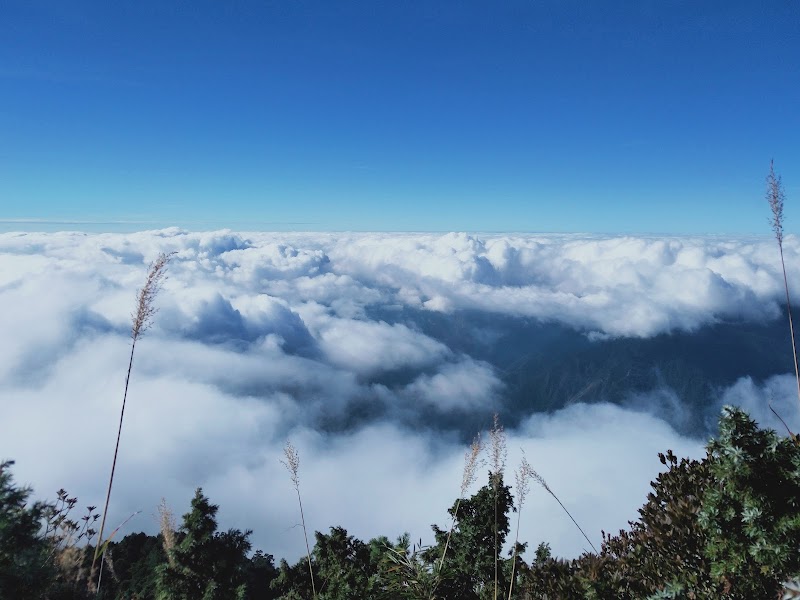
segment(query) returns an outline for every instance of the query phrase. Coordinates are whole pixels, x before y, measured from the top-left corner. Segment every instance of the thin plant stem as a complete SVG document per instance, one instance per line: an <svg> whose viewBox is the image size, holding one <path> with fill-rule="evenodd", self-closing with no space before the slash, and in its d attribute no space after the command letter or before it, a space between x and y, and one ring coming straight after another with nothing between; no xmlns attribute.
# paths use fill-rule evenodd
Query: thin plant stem
<svg viewBox="0 0 800 600"><path fill-rule="evenodd" d="M101 560L96 592L96 596L99 592L102 579L103 571L103 565L105 564L106 554L106 549L113 538L129 521L142 511L136 511L129 516L113 530L106 541L102 545ZM98 547L101 546L98 539Z"/></svg>
<svg viewBox="0 0 800 600"><path fill-rule="evenodd" d="M569 517L593 549L595 553L598 553L597 549L577 522L568 510L549 486L541 475L538 474L535 470L531 469L530 476L555 499L564 511Z"/></svg>
<svg viewBox="0 0 800 600"><path fill-rule="evenodd" d="M777 417L787 430L789 437L797 443L800 443L800 437L793 433L784 420L777 412L772 406L771 403L768 403L768 406L775 416Z"/></svg>
<svg viewBox="0 0 800 600"><path fill-rule="evenodd" d="M516 528L515 541L512 559L512 569L509 588L508 600L511 600L514 583L515 569L516 565L517 551L517 547L519 534L521 513L521 505L518 511L518 516Z"/></svg>
<svg viewBox="0 0 800 600"><path fill-rule="evenodd" d="M461 502L469 488L475 481L477 467L481 462L480 457L482 450L482 445L480 433L473 440L470 447L466 452L464 456L464 468L462 474L462 480L459 497L456 504L446 542L439 562L438 573L441 573L448 548L458 517L458 513Z"/></svg>
<svg viewBox="0 0 800 600"><path fill-rule="evenodd" d="M309 544L304 516L304 512L299 487L299 455L295 447L287 440L284 450L285 460L280 461L287 469L290 473L290 477L297 494L301 517L301 521L307 553L307 560L312 589L313 597L317 597L314 578Z"/></svg>
<svg viewBox="0 0 800 600"><path fill-rule="evenodd" d="M792 347L794 368L796 377L798 395L798 399L800 402L800 369L798 369L798 364L796 344L790 300L788 284L784 259L782 243L779 245L785 290L788 317Z"/></svg>
<svg viewBox="0 0 800 600"><path fill-rule="evenodd" d="M497 518L498 512L498 497L499 487L502 480L507 454L506 439L503 427L500 423L498 414L495 413L493 419L493 426L489 433L491 444L491 461L492 465L491 480L494 496L494 600L498 599L499 579L498 532Z"/></svg>
<svg viewBox="0 0 800 600"><path fill-rule="evenodd" d="M136 344L139 338L150 326L157 310L154 305L154 301L163 284L166 274L166 268L174 253L161 253L149 267L145 285L138 291L136 310L132 316L131 336L132 340L129 360L115 446L104 509L90 573L94 573L97 560L104 545L103 540L104 527L106 522L118 455L125 410ZM96 594L99 595L102 576L103 560L101 562Z"/></svg>
<svg viewBox="0 0 800 600"><path fill-rule="evenodd" d="M117 460L126 403L128 390L134 355L136 340L134 339L132 344L125 384L123 400L120 416L116 441L106 499L98 537L98 543L96 547L90 572L94 572L95 565L101 549L104 529L107 517ZM102 560L98 577L98 582L97 589L99 594L101 578L102 580Z"/></svg>
<svg viewBox="0 0 800 600"><path fill-rule="evenodd" d="M571 514L556 495L550 492L575 525L579 530L590 545L596 554L598 552L596 548L584 531L573 517Z"/></svg>
<svg viewBox="0 0 800 600"><path fill-rule="evenodd" d="M779 247L784 285L792 348L794 368L796 377L798 399L800 402L800 370L798 366L797 352L791 308L790 296L786 271L783 247L783 214L785 195L783 190L781 177L774 173L774 161L771 159L769 173L767 177L767 190L766 197L772 212L772 219L770 223L774 232Z"/></svg>
<svg viewBox="0 0 800 600"><path fill-rule="evenodd" d="M441 573L446 555L457 518L458 512L462 498L461 497L457 500L456 504L451 527L449 531L447 536L445 545L439 563L439 567L438 571Z"/></svg>
<svg viewBox="0 0 800 600"><path fill-rule="evenodd" d="M305 523L303 507L299 490L299 487L296 488L301 516L301 521L304 533L305 544L307 549L307 559L312 588L313 597L316 598L316 592L310 553L310 549L308 540L307 531Z"/></svg>
<svg viewBox="0 0 800 600"><path fill-rule="evenodd" d="M497 539L498 535L497 518L497 485L495 485L494 512L494 543L495 557L494 566L495 570L494 581L494 599L497 600L498 594L498 587L499 583L498 579L498 562Z"/></svg>
<svg viewBox="0 0 800 600"><path fill-rule="evenodd" d="M522 461L515 474L515 478L517 491L518 501L517 521L512 560L512 569L508 596L508 600L511 600L514 584L515 573L521 516L523 505L529 490L529 481L532 476L533 471L525 456L523 451Z"/></svg>

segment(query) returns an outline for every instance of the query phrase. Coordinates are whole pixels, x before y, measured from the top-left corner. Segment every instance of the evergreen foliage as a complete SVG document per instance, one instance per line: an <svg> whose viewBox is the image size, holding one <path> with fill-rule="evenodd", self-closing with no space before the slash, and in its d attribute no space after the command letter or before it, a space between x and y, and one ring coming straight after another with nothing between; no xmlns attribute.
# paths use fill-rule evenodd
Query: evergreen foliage
<svg viewBox="0 0 800 600"><path fill-rule="evenodd" d="M279 573L274 564L274 557L258 549L251 558L247 570L247 581L246 598L249 600L273 600L278 597L277 592L272 589L271 585Z"/></svg>
<svg viewBox="0 0 800 600"><path fill-rule="evenodd" d="M587 554L574 561L558 561L551 558L535 562L529 572L528 591L536 598L690 598L698 600L747 600L780 597L784 582L800 574L800 449L793 438L780 438L772 431L760 429L742 410L725 406L719 425L719 437L708 444L706 457L702 461L678 460L671 451L659 456L668 469L657 478L637 521L616 536L605 536L600 555Z"/></svg>
<svg viewBox="0 0 800 600"><path fill-rule="evenodd" d="M384 597L399 600L432 600L446 597L438 588L444 576L449 575L449 568L442 565L441 561L430 552L430 548L425 548L419 540L419 544L411 544L410 537L407 533L399 537L393 546L385 545L387 570L385 576L387 595Z"/></svg>
<svg viewBox="0 0 800 600"><path fill-rule="evenodd" d="M707 539L706 554L711 563L711 577L721 581L732 598L776 597L781 587L777 584L800 572L800 448L794 439L778 437L774 431L761 429L741 410L725 407L720 423L719 437L708 444L708 461L714 482L706 492L699 520Z"/></svg>
<svg viewBox="0 0 800 600"><path fill-rule="evenodd" d="M514 510L510 487L503 484L502 473L496 474L489 472L489 483L470 497L454 504L448 511L456 523L443 564L446 569L439 588L443 597L481 600L493 597L496 557L500 556L510 527L508 511ZM441 556L449 533L433 524L436 545L428 551L427 556L431 561ZM502 564L498 577L498 585L501 590L508 589L507 577L510 573L510 565L501 560ZM495 505L497 509L497 518L495 522ZM498 531L495 537L495 523Z"/></svg>
<svg viewBox="0 0 800 600"><path fill-rule="evenodd" d="M709 563L703 552L706 542L704 532L698 527L697 516L701 507L701 499L711 481L707 463L685 459L679 461L672 451L658 456L668 470L657 477L644 505L639 511L640 519L630 524L630 531L620 531L616 537L604 535L604 543L600 553L600 560L610 568L609 578L615 582L614 589L624 597L644 598L665 583L678 579L695 589L704 586L711 594L719 590L709 581L699 582L709 571Z"/></svg>
<svg viewBox="0 0 800 600"><path fill-rule="evenodd" d="M158 566L167 560L160 537L150 536L143 533L134 533L126 536L117 543L112 543L107 551L107 560L111 556L112 574L103 584L103 588L107 591L114 590L114 597L126 600L137 598L154 598L156 593L156 574Z"/></svg>
<svg viewBox="0 0 800 600"><path fill-rule="evenodd" d="M191 503L191 510L183 516L183 524L179 530L180 542L168 552L167 561L157 568L156 599L161 600L246 600L247 554L251 548L249 540L250 531L231 530L221 533L216 532L218 506L211 504L208 498L203 495L202 489L198 488Z"/></svg>
<svg viewBox="0 0 800 600"><path fill-rule="evenodd" d="M13 461L2 461L0 465L0 598L13 598L38 597L46 591L55 573L49 558L50 546L41 534L42 523L48 505L38 502L28 505L28 500L32 492L30 488L16 485L10 471Z"/></svg>
<svg viewBox="0 0 800 600"><path fill-rule="evenodd" d="M341 527L332 527L329 534L315 533L316 542L311 553L314 579L317 583L316 597L322 600L347 600L353 598L361 598L365 600L380 598L385 579L384 566L384 555L388 542L388 538L377 538L366 543L350 535ZM281 563L278 575L273 584L274 589L281 599L311 598L313 593L311 588L307 562L303 559L291 567L284 559Z"/></svg>

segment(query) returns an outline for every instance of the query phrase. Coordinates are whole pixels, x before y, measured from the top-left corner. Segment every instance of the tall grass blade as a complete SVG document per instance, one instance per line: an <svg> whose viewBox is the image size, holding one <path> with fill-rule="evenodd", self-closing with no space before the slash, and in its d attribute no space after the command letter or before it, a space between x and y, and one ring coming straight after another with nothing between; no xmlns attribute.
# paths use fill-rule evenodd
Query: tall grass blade
<svg viewBox="0 0 800 600"><path fill-rule="evenodd" d="M798 361L789 290L783 248L783 213L785 198L781 177L774 172L774 160L770 160L770 172L767 177L767 187L766 198L770 206L772 213L771 225L777 241L780 254L785 293L791 340L798 395L798 399L800 402L800 369L798 369Z"/></svg>
<svg viewBox="0 0 800 600"><path fill-rule="evenodd" d="M464 460L464 466L460 491L460 495L457 501L451 524L441 558L439 562L438 572L441 573L445 558L458 516L458 512L461 502L470 486L474 483L476 476L476 471L481 461L479 459L482 449L482 442L479 434L474 439L469 450L465 453Z"/></svg>
<svg viewBox="0 0 800 600"><path fill-rule="evenodd" d="M515 538L512 559L512 569L508 596L508 600L511 600L514 583L515 572L521 515L523 505L529 491L529 482L532 477L534 472L527 460L523 451L523 456L520 465L515 473L515 480L518 499L517 522Z"/></svg>
<svg viewBox="0 0 800 600"><path fill-rule="evenodd" d="M98 542L94 555L90 572L93 572L102 547L104 551L107 544L103 544L103 534L106 521L118 455L122 428L136 343L141 336L150 326L157 309L154 304L155 299L162 286L166 276L166 269L174 253L161 253L149 267L145 285L138 291L136 309L132 316L132 325L131 334L132 340L123 398L114 453L104 509L98 536ZM102 569L98 577L97 593L99 594Z"/></svg>
<svg viewBox="0 0 800 600"><path fill-rule="evenodd" d="M301 521L307 552L307 560L312 588L313 598L317 597L311 559L308 539L301 496L299 490L299 455L295 447L287 440L284 450L285 460L280 461L289 471L291 480L295 488L297 494L301 517Z"/></svg>
<svg viewBox="0 0 800 600"><path fill-rule="evenodd" d="M498 544L498 526L497 522L498 518L498 495L500 483L502 480L507 455L506 438L503 426L499 423L499 416L495 413L493 419L493 426L489 433L490 441L490 458L492 469L492 484L494 495L494 553L495 557L494 564L495 569L494 578L494 600L497 600L498 595L499 575L498 568L499 557Z"/></svg>

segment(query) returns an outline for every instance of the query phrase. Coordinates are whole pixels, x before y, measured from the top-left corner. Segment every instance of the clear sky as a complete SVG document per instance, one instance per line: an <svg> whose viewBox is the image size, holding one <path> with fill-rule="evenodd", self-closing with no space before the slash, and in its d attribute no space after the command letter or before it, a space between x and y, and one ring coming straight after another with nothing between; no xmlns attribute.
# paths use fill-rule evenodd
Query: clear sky
<svg viewBox="0 0 800 600"><path fill-rule="evenodd" d="M773 156L787 189L787 229L800 231L800 167L800 5L797 1L555 0L494 1L122 0L111 2L7 0L0 5L0 214L2 229L138 229L169 225L200 229L552 231L718 233L769 232L763 182Z"/></svg>

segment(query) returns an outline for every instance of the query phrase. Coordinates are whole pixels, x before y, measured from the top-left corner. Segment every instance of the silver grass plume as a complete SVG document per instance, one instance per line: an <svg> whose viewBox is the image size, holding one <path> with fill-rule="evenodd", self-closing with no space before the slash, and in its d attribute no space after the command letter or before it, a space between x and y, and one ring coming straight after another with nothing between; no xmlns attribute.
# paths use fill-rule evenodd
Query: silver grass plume
<svg viewBox="0 0 800 600"><path fill-rule="evenodd" d="M800 371L798 367L797 353L790 301L789 291L784 258L783 245L783 227L785 195L783 189L781 176L774 174L774 160L770 160L770 172L767 177L767 188L766 197L772 213L771 226L773 230L779 247L786 299L787 310L789 323L794 365L798 392L798 398L800 401Z"/></svg>
<svg viewBox="0 0 800 600"><path fill-rule="evenodd" d="M317 597L316 592L307 533L302 502L299 487L299 454L294 446L287 440L284 450L285 460L280 461L287 469L290 474L290 478L297 494L301 517L301 521L307 552L307 559L312 588L313 598Z"/></svg>
<svg viewBox="0 0 800 600"><path fill-rule="evenodd" d="M149 328L156 313L155 300L166 278L166 269L174 253L160 253L156 259L149 267L145 283L137 294L136 309L132 315L132 325L131 334L132 340L123 398L115 447L107 491L107 495L97 543L91 569L94 573L95 564L102 548L106 548L103 542L103 534L109 506L119 447L127 397L136 343L143 333ZM102 562L98 578L97 592L99 595L100 583L102 576Z"/></svg>

